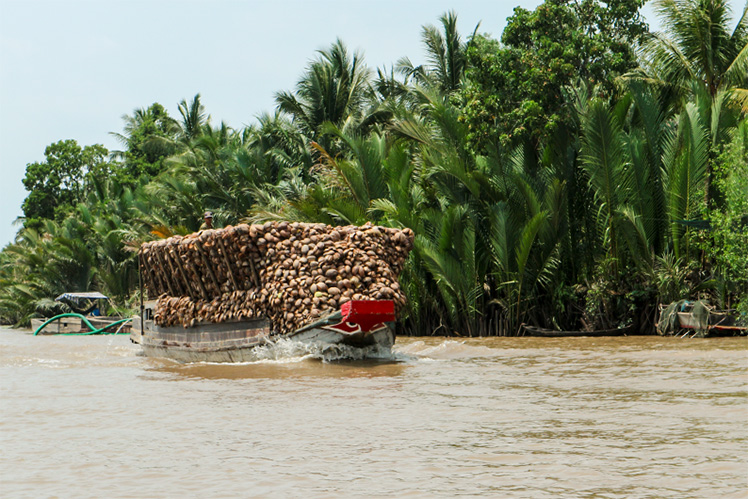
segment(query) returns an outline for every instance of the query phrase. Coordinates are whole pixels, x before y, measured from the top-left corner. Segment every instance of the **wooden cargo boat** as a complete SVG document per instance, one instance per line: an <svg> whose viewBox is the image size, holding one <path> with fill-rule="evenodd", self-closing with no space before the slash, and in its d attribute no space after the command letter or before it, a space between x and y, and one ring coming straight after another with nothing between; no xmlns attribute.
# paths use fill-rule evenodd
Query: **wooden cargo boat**
<svg viewBox="0 0 748 499"><path fill-rule="evenodd" d="M544 337L599 337L622 336L630 334L632 330L631 326L619 328L603 330L583 331L570 331L554 330L522 324L521 331L523 336Z"/></svg>
<svg viewBox="0 0 748 499"><path fill-rule="evenodd" d="M255 360L257 347L285 340L302 343L352 357L367 356L370 348L378 353L390 349L395 340L394 325L396 314L405 304L405 295L397 280L412 247L414 235L411 230L364 225L339 227L295 222L268 222L260 225L243 224L143 243L138 254L141 296L152 301L142 302L140 315L134 319L132 341L141 345L146 355L166 357L185 362L241 362Z"/></svg>
<svg viewBox="0 0 748 499"><path fill-rule="evenodd" d="M395 318L394 303L390 300L362 300L343 303L339 311L287 334L273 334L268 318L257 318L249 320L220 323L205 323L189 327L179 326L161 327L154 323L153 316L155 302L149 302L144 309L144 317L134 317L130 340L141 345L146 356L169 358L181 362L244 362L254 360L253 350L260 346L271 344L282 338L294 341L321 346L323 350L343 346L358 348L371 348L388 352L395 342L394 323Z"/></svg>

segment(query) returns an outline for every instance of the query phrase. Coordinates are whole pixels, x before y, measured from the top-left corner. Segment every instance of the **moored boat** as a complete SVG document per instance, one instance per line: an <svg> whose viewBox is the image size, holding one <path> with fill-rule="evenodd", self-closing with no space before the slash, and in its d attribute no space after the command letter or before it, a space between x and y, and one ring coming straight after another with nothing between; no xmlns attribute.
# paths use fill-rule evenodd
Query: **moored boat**
<svg viewBox="0 0 748 499"><path fill-rule="evenodd" d="M131 318L103 317L97 317L85 316L75 313L60 314L49 319L31 319L31 326L34 331L34 335L82 335L105 334L130 334L131 330L130 322Z"/></svg>
<svg viewBox="0 0 748 499"><path fill-rule="evenodd" d="M39 319L35 318L31 319L31 327L35 332L35 334L47 335L60 334L71 334L80 333L82 322L80 317L68 316L67 315L63 317L57 316L53 317L51 321L48 319ZM47 323L48 323L45 327L41 327Z"/></svg>
<svg viewBox="0 0 748 499"><path fill-rule="evenodd" d="M100 316L102 303L110 299L106 296L99 292L67 292L56 297L55 301L65 303L73 312L63 313L50 318L41 319L37 318L31 319L31 326L34 331L34 335L79 335L102 334L130 334L130 318Z"/></svg>
<svg viewBox="0 0 748 499"><path fill-rule="evenodd" d="M741 336L748 335L745 316L741 320L733 310L719 310L703 301L680 300L667 305L660 305L660 317L657 324L657 332L661 335L675 335L696 337L719 336Z"/></svg>
<svg viewBox="0 0 748 499"><path fill-rule="evenodd" d="M599 337L622 336L631 334L632 330L631 325L626 327L602 330L593 330L589 331L577 330L571 330L567 331L561 330L554 330L532 326L526 324L522 324L520 329L523 336L546 337Z"/></svg>

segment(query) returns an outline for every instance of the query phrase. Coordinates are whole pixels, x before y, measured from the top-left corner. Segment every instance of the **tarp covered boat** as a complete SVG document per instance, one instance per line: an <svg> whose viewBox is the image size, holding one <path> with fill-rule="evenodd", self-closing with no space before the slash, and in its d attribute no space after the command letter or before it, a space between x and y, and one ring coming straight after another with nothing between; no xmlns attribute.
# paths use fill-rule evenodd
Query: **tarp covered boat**
<svg viewBox="0 0 748 499"><path fill-rule="evenodd" d="M660 305L660 315L657 325L657 332L661 335L676 335L697 337L716 336L739 336L748 334L748 318L738 316L735 311L725 310L719 310L703 301L680 300L667 305Z"/></svg>

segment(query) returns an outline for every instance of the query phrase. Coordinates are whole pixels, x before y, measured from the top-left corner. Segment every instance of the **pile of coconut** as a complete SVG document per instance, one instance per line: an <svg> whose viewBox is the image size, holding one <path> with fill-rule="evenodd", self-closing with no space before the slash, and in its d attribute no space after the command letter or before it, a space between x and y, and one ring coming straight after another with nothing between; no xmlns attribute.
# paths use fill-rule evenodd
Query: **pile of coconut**
<svg viewBox="0 0 748 499"><path fill-rule="evenodd" d="M158 298L155 314L156 324L163 326L181 325L188 327L201 323L219 323L242 320L263 316L270 319L273 330L279 333L290 332L338 308L348 300L392 299L398 311L405 304L405 297L397 281L413 244L413 232L409 229L402 230L371 225L336 227L320 224L269 222L262 225L243 225L203 231L186 236L177 236L143 244L138 254L145 288L150 298Z"/></svg>

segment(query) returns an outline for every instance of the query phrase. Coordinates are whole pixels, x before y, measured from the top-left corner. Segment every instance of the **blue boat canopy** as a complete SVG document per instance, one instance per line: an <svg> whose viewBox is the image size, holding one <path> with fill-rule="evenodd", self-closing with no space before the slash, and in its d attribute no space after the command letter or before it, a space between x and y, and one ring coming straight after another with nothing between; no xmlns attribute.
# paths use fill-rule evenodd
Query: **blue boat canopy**
<svg viewBox="0 0 748 499"><path fill-rule="evenodd" d="M55 301L70 300L68 301L78 302L79 300L86 299L92 300L99 299L103 299L108 300L109 298L105 295L99 292L75 292L71 293L64 293L55 298Z"/></svg>

